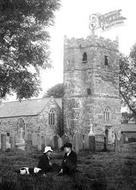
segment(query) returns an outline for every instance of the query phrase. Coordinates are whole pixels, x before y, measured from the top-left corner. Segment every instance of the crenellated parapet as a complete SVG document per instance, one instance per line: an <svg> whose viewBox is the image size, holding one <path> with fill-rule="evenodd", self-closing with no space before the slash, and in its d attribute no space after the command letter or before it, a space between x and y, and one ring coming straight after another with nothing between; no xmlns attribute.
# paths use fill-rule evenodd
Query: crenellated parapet
<svg viewBox="0 0 136 190"><path fill-rule="evenodd" d="M82 38L76 39L78 38L74 38L68 39L70 38L65 37L64 43L64 47L67 49L68 48L81 48L92 47L96 47L108 49L114 51L118 51L118 42L117 40L113 41L109 39L106 39L102 37L94 36L88 36L86 39Z"/></svg>

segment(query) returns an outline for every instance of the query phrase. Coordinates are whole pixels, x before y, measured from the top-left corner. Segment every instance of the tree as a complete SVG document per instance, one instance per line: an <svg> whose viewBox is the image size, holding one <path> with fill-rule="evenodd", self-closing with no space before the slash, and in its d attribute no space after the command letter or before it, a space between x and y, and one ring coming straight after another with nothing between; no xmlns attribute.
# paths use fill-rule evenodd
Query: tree
<svg viewBox="0 0 136 190"><path fill-rule="evenodd" d="M39 72L40 68L45 68L49 66L49 50L48 46L49 36L48 30L49 26L53 25L54 16L54 12L60 7L59 0L1 0L0 3L0 80L0 97L2 98L11 93L14 92L17 94L17 99L28 98L32 96L37 95L40 89ZM30 71L33 70L33 72Z"/></svg>
<svg viewBox="0 0 136 190"><path fill-rule="evenodd" d="M136 118L134 117L136 116L132 113L124 112L122 114L121 123L126 124L130 121L130 119Z"/></svg>
<svg viewBox="0 0 136 190"><path fill-rule="evenodd" d="M64 95L64 87L62 83L58 84L57 84L48 90L47 93L42 97L48 97L53 96L55 98L62 98Z"/></svg>
<svg viewBox="0 0 136 190"><path fill-rule="evenodd" d="M136 44L132 49L130 53L129 57L126 57L121 55L120 58L120 92L122 99L123 103L127 105L132 113L136 116Z"/></svg>

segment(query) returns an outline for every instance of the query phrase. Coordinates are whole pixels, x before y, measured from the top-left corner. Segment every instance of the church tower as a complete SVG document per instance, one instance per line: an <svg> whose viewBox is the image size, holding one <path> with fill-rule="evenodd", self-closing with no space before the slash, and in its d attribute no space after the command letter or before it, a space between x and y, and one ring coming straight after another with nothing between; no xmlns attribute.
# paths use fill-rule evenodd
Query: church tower
<svg viewBox="0 0 136 190"><path fill-rule="evenodd" d="M63 104L64 108L64 124L66 133L72 135L78 132L82 134L89 134L90 126L93 125L93 131L95 135L104 134L108 130L117 126L120 124L120 112L121 104L119 94L119 58L118 45L117 41L113 41L107 40L103 38L99 38L95 36L90 36L85 39L74 39L76 38L68 39L66 37L64 44L64 90L65 92Z"/></svg>

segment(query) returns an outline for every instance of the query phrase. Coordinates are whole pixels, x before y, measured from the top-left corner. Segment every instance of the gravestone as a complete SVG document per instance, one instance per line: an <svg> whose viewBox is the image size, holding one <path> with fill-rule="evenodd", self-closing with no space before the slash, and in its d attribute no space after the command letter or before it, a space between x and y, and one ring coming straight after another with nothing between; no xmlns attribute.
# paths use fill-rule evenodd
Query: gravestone
<svg viewBox="0 0 136 190"><path fill-rule="evenodd" d="M69 137L65 134L61 137L62 139L63 145L68 142L69 142Z"/></svg>
<svg viewBox="0 0 136 190"><path fill-rule="evenodd" d="M87 150L89 149L89 137L90 136L86 135L84 137L84 149Z"/></svg>
<svg viewBox="0 0 136 190"><path fill-rule="evenodd" d="M58 146L59 150L63 145L63 142L61 137L59 137L58 140Z"/></svg>
<svg viewBox="0 0 136 190"><path fill-rule="evenodd" d="M32 133L28 133L27 136L27 140L28 144L32 145Z"/></svg>
<svg viewBox="0 0 136 190"><path fill-rule="evenodd" d="M107 151L107 146L108 142L107 144L107 139L104 135L104 146L103 150L106 151Z"/></svg>
<svg viewBox="0 0 136 190"><path fill-rule="evenodd" d="M1 150L4 151L6 150L6 135L5 134L1 134Z"/></svg>
<svg viewBox="0 0 136 190"><path fill-rule="evenodd" d="M16 142L16 146L18 149L25 150L25 141L23 137L24 131L22 127L21 129L20 127L19 132L17 136Z"/></svg>
<svg viewBox="0 0 136 190"><path fill-rule="evenodd" d="M26 146L25 148L27 152L28 150L28 152L31 151L32 145L32 133L28 132L30 133L27 133Z"/></svg>
<svg viewBox="0 0 136 190"><path fill-rule="evenodd" d="M91 152L95 152L95 136L89 136L89 149Z"/></svg>
<svg viewBox="0 0 136 190"><path fill-rule="evenodd" d="M34 131L32 134L32 146L37 146L37 135Z"/></svg>
<svg viewBox="0 0 136 190"><path fill-rule="evenodd" d="M1 148L1 133L0 135L0 150Z"/></svg>
<svg viewBox="0 0 136 190"><path fill-rule="evenodd" d="M95 137L94 133L92 129L92 125L91 124L89 135L88 133L89 139L89 149L91 152L95 152Z"/></svg>
<svg viewBox="0 0 136 190"><path fill-rule="evenodd" d="M6 149L11 149L10 136L6 136Z"/></svg>
<svg viewBox="0 0 136 190"><path fill-rule="evenodd" d="M10 137L11 149L14 149L15 147L15 137L13 136Z"/></svg>
<svg viewBox="0 0 136 190"><path fill-rule="evenodd" d="M41 148L41 135L39 134L37 134L37 146L38 150L41 150L42 146Z"/></svg>
<svg viewBox="0 0 136 190"><path fill-rule="evenodd" d="M73 138L73 146L74 150L78 153L81 148L81 137L79 133L75 133L74 137Z"/></svg>
<svg viewBox="0 0 136 190"><path fill-rule="evenodd" d="M41 146L42 152L44 150L45 146L45 136L43 134L41 137Z"/></svg>
<svg viewBox="0 0 136 190"><path fill-rule="evenodd" d="M56 134L53 138L53 145L54 149L58 149L58 136Z"/></svg>
<svg viewBox="0 0 136 190"><path fill-rule="evenodd" d="M80 134L80 142L81 150L85 150L85 135Z"/></svg>

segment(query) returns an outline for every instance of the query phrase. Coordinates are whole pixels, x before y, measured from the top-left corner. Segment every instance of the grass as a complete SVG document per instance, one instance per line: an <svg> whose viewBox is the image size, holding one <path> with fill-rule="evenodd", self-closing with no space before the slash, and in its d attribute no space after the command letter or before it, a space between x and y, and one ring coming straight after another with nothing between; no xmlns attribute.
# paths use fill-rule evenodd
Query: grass
<svg viewBox="0 0 136 190"><path fill-rule="evenodd" d="M79 172L73 178L65 176L56 176L55 172L54 174L49 174L45 177L29 176L20 176L16 174L16 170L23 166L27 166L32 167L37 166L38 161L39 157L42 153L34 149L31 152L27 153L23 151L19 150L6 152L0 152L0 190L44 190L89 190L136 190L136 154L132 154L108 152L91 153L87 152L81 152L78 156L78 168ZM62 153L54 153L54 162L60 164L62 159Z"/></svg>

